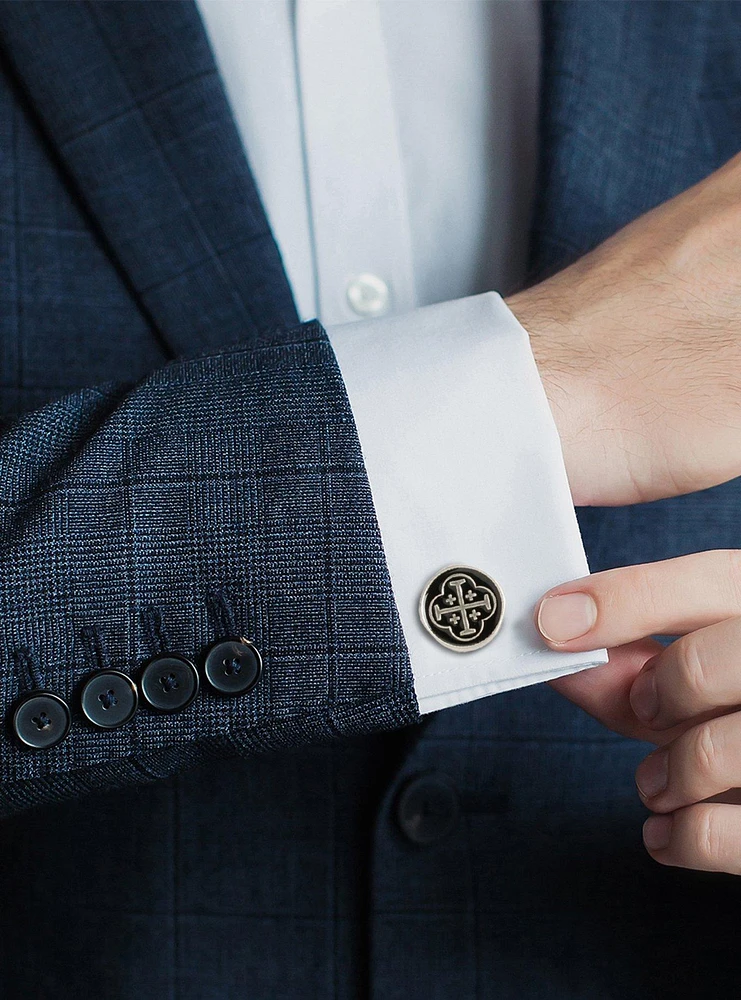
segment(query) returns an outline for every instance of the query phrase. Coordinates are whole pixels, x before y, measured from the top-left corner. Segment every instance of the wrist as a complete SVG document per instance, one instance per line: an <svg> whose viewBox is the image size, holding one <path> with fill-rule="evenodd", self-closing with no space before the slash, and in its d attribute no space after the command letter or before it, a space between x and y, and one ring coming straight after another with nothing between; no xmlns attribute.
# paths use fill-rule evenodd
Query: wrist
<svg viewBox="0 0 741 1000"><path fill-rule="evenodd" d="M574 375L573 366L564 355L563 345L565 340L563 323L555 314L552 303L547 302L538 285L504 299L506 304L528 335L532 352L538 371L564 451L573 436L571 413L575 402L572 384Z"/></svg>
<svg viewBox="0 0 741 1000"><path fill-rule="evenodd" d="M596 359L587 357L587 342L585 337L580 351L575 350L574 321L559 304L557 296L550 294L550 281L506 298L505 302L527 333L536 365L559 436L567 474L575 505L584 505L600 501L594 492L597 484L589 470L595 471L589 457L594 447L595 415L599 411L601 392L598 384Z"/></svg>
<svg viewBox="0 0 741 1000"><path fill-rule="evenodd" d="M560 325L552 316L548 319L549 310L544 309L538 286L519 292L505 299L506 304L528 335L532 352L541 379L551 404L551 393L557 381L554 348L558 342L558 337L553 328Z"/></svg>

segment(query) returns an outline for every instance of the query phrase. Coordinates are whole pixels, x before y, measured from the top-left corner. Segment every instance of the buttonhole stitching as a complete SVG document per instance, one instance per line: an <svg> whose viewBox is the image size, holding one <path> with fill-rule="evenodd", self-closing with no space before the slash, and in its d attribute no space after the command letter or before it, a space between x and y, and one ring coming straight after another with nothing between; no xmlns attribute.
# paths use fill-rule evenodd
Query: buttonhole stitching
<svg viewBox="0 0 741 1000"><path fill-rule="evenodd" d="M35 657L27 647L17 647L12 654L12 659L20 687L20 692L27 691L40 690L44 688L44 684L39 665Z"/></svg>
<svg viewBox="0 0 741 1000"><path fill-rule="evenodd" d="M156 656L165 654L170 647L169 635L165 626L163 611L158 606L150 605L141 611L140 616L145 639L152 655Z"/></svg>
<svg viewBox="0 0 741 1000"><path fill-rule="evenodd" d="M96 624L81 628L80 637L84 659L87 670L91 672L101 670L108 669L108 662L101 630Z"/></svg>
<svg viewBox="0 0 741 1000"><path fill-rule="evenodd" d="M206 599L207 609L217 636L224 637L238 635L233 605L227 588L221 588L209 593Z"/></svg>

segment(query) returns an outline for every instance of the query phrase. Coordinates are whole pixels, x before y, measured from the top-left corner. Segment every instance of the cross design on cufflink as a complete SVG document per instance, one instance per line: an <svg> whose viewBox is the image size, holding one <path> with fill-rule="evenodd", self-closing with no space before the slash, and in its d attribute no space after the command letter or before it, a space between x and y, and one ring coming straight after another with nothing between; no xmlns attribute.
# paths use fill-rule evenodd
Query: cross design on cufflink
<svg viewBox="0 0 741 1000"><path fill-rule="evenodd" d="M421 597L419 609L421 621L428 632L442 645L459 652L479 648L491 640L500 628L504 609L504 598L500 587L487 575L468 567L448 567L436 575L426 586Z"/></svg>

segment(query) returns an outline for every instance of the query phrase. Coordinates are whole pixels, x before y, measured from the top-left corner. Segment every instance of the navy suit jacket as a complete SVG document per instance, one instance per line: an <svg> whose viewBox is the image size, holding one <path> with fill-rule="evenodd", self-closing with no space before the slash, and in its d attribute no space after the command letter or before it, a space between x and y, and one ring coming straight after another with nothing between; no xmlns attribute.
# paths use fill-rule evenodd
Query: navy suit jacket
<svg viewBox="0 0 741 1000"><path fill-rule="evenodd" d="M657 868L642 852L632 771L646 748L617 738L542 687L449 710L420 725L412 680L351 413L327 338L318 323L298 324L291 293L193 2L24 2L0 3L0 496L0 711L7 720L19 699L40 688L57 693L73 707L71 734L55 748L34 752L20 746L6 725L0 748L0 986L3 997L190 998L616 998L712 994L734 983L740 921L737 881ZM540 184L532 238L532 279L580 255L631 219L707 175L741 146L741 8L733 3L545 3ZM108 732L83 723L79 688L94 671L110 667L134 676L150 657L169 652L198 660L211 641L234 631L251 638L263 654L264 674L250 694L227 700L206 687L185 711L163 716L142 706L129 725ZM580 512L593 569L715 546L741 547L737 481L702 494L642 507Z"/></svg>

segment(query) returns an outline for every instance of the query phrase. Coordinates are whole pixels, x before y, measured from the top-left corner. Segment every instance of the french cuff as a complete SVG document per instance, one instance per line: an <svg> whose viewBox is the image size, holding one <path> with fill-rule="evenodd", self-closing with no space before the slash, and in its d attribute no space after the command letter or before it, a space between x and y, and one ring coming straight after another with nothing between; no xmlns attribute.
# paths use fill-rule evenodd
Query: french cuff
<svg viewBox="0 0 741 1000"><path fill-rule="evenodd" d="M589 573L569 488L557 432L526 333L499 295L488 293L388 317L330 327L327 331L342 373L360 439L395 596L410 655L417 697L422 714L607 663L607 652L561 653L548 650L534 626L533 613L537 600L553 586Z"/></svg>

